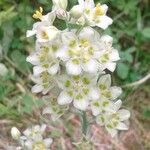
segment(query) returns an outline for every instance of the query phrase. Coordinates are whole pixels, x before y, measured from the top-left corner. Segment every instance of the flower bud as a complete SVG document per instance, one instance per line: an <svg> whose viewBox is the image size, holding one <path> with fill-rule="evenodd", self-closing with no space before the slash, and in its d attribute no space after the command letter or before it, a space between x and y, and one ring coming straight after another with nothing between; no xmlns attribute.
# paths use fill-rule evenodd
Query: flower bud
<svg viewBox="0 0 150 150"><path fill-rule="evenodd" d="M52 0L54 5L58 8L62 8L62 9L66 10L68 4L68 0Z"/></svg>
<svg viewBox="0 0 150 150"><path fill-rule="evenodd" d="M20 132L16 127L12 127L11 131L11 135L13 139L18 140L20 136Z"/></svg>
<svg viewBox="0 0 150 150"><path fill-rule="evenodd" d="M8 70L4 64L0 63L0 76L5 76L8 72Z"/></svg>
<svg viewBox="0 0 150 150"><path fill-rule="evenodd" d="M56 14L59 19L66 20L68 19L68 14L65 10L60 8L61 9L57 9L56 12Z"/></svg>
<svg viewBox="0 0 150 150"><path fill-rule="evenodd" d="M81 6L79 5L74 6L70 11L70 15L74 18L77 19L81 17L83 12Z"/></svg>

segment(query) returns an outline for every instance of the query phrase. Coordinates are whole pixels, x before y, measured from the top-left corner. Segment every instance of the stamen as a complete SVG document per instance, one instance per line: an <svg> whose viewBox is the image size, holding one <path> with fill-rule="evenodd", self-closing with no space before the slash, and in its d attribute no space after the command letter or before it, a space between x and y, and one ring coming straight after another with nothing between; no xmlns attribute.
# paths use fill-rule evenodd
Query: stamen
<svg viewBox="0 0 150 150"><path fill-rule="evenodd" d="M41 19L43 15L42 16L43 10L43 8L41 6L38 11L37 9L33 15L33 18L36 19L40 19L41 21Z"/></svg>
<svg viewBox="0 0 150 150"><path fill-rule="evenodd" d="M95 10L96 8L95 13L94 15L95 17L104 15L104 12L99 2L98 5L97 3Z"/></svg>

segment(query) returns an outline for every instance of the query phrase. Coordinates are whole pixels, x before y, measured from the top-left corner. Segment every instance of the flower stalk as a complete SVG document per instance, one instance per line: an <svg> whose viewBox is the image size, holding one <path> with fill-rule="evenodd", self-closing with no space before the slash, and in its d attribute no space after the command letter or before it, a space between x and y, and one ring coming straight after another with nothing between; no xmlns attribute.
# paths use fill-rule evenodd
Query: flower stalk
<svg viewBox="0 0 150 150"><path fill-rule="evenodd" d="M83 135L85 135L86 137L88 129L89 125L87 118L86 112L85 111L81 111L81 119L82 127L82 131Z"/></svg>

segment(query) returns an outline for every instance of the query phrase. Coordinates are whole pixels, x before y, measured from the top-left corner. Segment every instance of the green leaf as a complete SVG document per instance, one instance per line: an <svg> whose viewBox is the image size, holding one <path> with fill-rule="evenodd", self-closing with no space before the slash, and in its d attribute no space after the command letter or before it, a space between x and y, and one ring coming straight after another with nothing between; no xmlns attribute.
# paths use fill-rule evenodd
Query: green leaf
<svg viewBox="0 0 150 150"><path fill-rule="evenodd" d="M73 24L68 24L68 28L71 29L75 29L79 30L83 28L82 27L81 25Z"/></svg>
<svg viewBox="0 0 150 150"><path fill-rule="evenodd" d="M143 115L148 118L150 118L150 109L146 109L143 111Z"/></svg>
<svg viewBox="0 0 150 150"><path fill-rule="evenodd" d="M150 27L145 28L143 29L142 34L145 38L150 38Z"/></svg>
<svg viewBox="0 0 150 150"><path fill-rule="evenodd" d="M11 53L11 57L13 61L19 69L23 70L25 72L29 71L29 66L27 62L26 61L26 56L19 51L17 50L16 50Z"/></svg>
<svg viewBox="0 0 150 150"><path fill-rule="evenodd" d="M117 67L117 75L122 79L126 79L128 75L129 71L129 66L127 64L123 63L119 63Z"/></svg>
<svg viewBox="0 0 150 150"><path fill-rule="evenodd" d="M126 61L130 63L134 62L133 61L133 57L129 51L123 51L125 52L120 52L120 56L122 61Z"/></svg>
<svg viewBox="0 0 150 150"><path fill-rule="evenodd" d="M38 99L34 99L29 95L26 94L22 96L22 105L20 111L20 113L31 113L35 108L39 108L43 106L44 104L44 102L43 101Z"/></svg>
<svg viewBox="0 0 150 150"><path fill-rule="evenodd" d="M2 27L3 32L2 47L3 50L5 54L7 54L11 45L11 44L13 37L14 33L13 32L13 28L14 30L12 22L6 22L8 23L4 23Z"/></svg>

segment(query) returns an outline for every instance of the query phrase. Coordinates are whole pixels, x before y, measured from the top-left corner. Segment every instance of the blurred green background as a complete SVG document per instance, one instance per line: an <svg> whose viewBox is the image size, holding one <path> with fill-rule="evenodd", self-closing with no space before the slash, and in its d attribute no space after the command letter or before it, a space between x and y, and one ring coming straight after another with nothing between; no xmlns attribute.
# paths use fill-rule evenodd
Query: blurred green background
<svg viewBox="0 0 150 150"><path fill-rule="evenodd" d="M42 107L43 103L39 100L42 95L33 95L30 91L31 87L33 84L30 80L30 75L32 72L32 66L24 60L34 49L34 38L27 38L25 37L27 29L31 29L32 25L35 21L32 17L33 12L42 5L45 13L51 10L52 4L51 0L0 0L0 120L11 120L15 124L25 122L29 120L34 122L34 112L38 107ZM121 59L118 64L116 71L113 74L113 80L114 84L122 86L133 82L143 78L145 76L150 73L150 0L96 0L96 2L106 3L109 7L108 15L115 21L105 32L114 37L114 47L118 49L120 54ZM132 111L134 115L133 120L136 119L142 128L143 130L141 136L146 135L149 128L150 118L150 82L148 81L136 87L124 88L124 93L122 97L125 106ZM78 2L76 0L69 0L69 4L68 9ZM143 144L146 149L150 147L149 143L145 141ZM61 28L64 28L63 23L58 23L59 21L55 23Z"/></svg>

